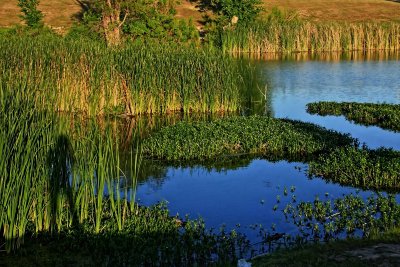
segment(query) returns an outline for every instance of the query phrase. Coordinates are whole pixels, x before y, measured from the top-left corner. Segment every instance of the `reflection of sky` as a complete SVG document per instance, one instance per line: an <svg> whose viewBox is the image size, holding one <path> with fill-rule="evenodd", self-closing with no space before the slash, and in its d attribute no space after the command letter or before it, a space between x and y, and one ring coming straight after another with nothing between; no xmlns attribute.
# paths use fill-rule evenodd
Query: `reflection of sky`
<svg viewBox="0 0 400 267"><path fill-rule="evenodd" d="M230 228L239 223L243 226L261 223L265 228L277 223L278 231L289 232L293 231L293 227L285 223L281 212L273 212L272 208L276 203L276 196L281 195L280 210L291 200L290 188L294 186L297 201L312 201L317 194L324 200L326 192L333 199L357 190L347 187L342 187L336 184L327 183L321 179L309 180L305 174L305 164L281 162L273 163L263 160L254 160L249 166L225 172L207 171L200 168L168 168L165 180L156 187L150 182L140 184L136 194L142 204L149 205L162 200L167 200L172 214L178 213L182 216L189 213L193 219L201 216L209 227L218 227L224 223ZM400 74L397 61L357 61L327 62L315 61L293 62L288 61L280 62L262 62L262 70L271 92L273 114L277 117L286 117L314 123L330 129L348 133L374 148L381 146L400 148L400 134L383 130L377 127L365 127L348 122L342 117L322 116L306 114L306 104L315 101L348 101L382 103L400 103ZM255 231L244 230L254 240ZM289 193L289 197L284 197L283 193L285 186ZM372 192L361 192L361 196L369 196ZM300 165L301 170L294 169Z"/></svg>
<svg viewBox="0 0 400 267"><path fill-rule="evenodd" d="M305 175L306 165L299 163L288 163L284 161L273 163L263 160L255 160L248 166L231 171L217 172L209 172L198 168L194 170L187 168L172 168L167 172L168 179L165 179L162 187L156 189L151 186L144 184L138 188L137 197L142 205L150 205L162 200L168 201L168 206L173 215L178 213L182 216L189 213L193 219L201 216L209 227L218 227L224 223L230 228L234 227L238 223L245 227L254 224L261 224L266 227L270 227L274 223L278 225L277 230L285 232L292 232L294 227L284 223L284 219L280 211L273 212L273 208L276 203L278 194L281 200L278 209L283 209L291 200L293 193L298 201L313 201L316 195L325 200L325 193L329 193L329 198L336 198L346 194L353 193L357 191L349 187L343 187L337 184L327 183L323 180L315 178L311 180ZM243 229L251 237L255 238L256 232ZM369 196L372 192L359 192L363 196ZM289 192L292 186L296 187L294 193ZM288 196L284 196L284 188L287 188Z"/></svg>

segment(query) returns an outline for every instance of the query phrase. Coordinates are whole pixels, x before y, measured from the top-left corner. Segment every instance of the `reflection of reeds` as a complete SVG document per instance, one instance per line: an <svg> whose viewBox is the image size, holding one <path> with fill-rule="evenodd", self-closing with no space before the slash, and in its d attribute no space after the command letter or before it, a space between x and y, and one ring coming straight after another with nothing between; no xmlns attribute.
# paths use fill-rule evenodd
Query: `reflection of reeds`
<svg viewBox="0 0 400 267"><path fill-rule="evenodd" d="M400 50L400 23L315 23L297 20L291 21L280 21L260 22L249 27L240 28L224 31L221 38L223 50L228 52L235 53L249 52L254 53L281 52L297 52L304 51L308 52L337 51L351 51L358 50L362 51L375 50Z"/></svg>
<svg viewBox="0 0 400 267"><path fill-rule="evenodd" d="M324 61L331 61L336 62L344 60L360 61L371 60L381 61L394 60L400 60L400 52L387 50L381 51L369 50L371 51L358 51L324 52L319 52L311 53L307 52L285 53L247 53L237 54L233 55L241 58L248 59L278 61L286 60L297 61L317 60Z"/></svg>
<svg viewBox="0 0 400 267"><path fill-rule="evenodd" d="M234 61L218 52L189 47L181 48L169 45L145 47L130 44L120 50L110 50L97 43L91 42L76 42L56 37L0 37L0 76L2 81L17 89L35 93L38 106L51 108L52 110L70 112L82 112L88 115L95 115L113 113L133 115L148 113L170 113L175 111L192 112L213 112L236 111L238 108L240 79L239 70Z"/></svg>

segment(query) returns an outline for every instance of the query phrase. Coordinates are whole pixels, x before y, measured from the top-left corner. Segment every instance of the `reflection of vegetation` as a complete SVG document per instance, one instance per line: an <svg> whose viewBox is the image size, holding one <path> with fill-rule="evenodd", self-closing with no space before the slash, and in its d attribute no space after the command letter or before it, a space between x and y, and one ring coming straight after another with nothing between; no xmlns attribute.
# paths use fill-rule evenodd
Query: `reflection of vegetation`
<svg viewBox="0 0 400 267"><path fill-rule="evenodd" d="M348 119L364 125L375 125L385 129L396 131L400 131L400 105L390 104L380 104L364 103L346 102L342 103L330 102L319 102L315 103L311 103L307 105L307 111L312 114L316 114L324 116L327 115L333 115L337 116L344 115Z"/></svg>
<svg viewBox="0 0 400 267"><path fill-rule="evenodd" d="M350 148L339 148L327 155L322 156L316 161L311 162L309 170L310 174L324 177L326 179L355 187L380 190L400 191L400 152L389 149L381 148L377 150Z"/></svg>
<svg viewBox="0 0 400 267"><path fill-rule="evenodd" d="M301 157L328 151L338 146L344 146L354 144L354 140L348 136L331 131L325 129L312 124L295 121L266 117L253 116L249 117L237 117L217 120L209 123L179 123L173 126L163 128L158 132L143 141L143 150L144 154L162 159L173 160L203 160L226 154L233 154L252 153L283 156L288 155L297 155Z"/></svg>

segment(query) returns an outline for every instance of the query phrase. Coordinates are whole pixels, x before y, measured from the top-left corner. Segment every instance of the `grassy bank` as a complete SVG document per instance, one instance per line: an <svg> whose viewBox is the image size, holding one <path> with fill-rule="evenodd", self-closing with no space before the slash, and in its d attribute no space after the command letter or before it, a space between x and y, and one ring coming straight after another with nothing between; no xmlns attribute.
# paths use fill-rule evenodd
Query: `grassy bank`
<svg viewBox="0 0 400 267"><path fill-rule="evenodd" d="M370 22L351 23L341 22L319 22L319 23L296 19L282 18L278 14L278 18L273 17L270 21L260 21L246 27L239 27L235 29L227 29L221 33L220 41L223 51L234 53L240 53L244 52L255 53L296 52L351 51L357 50L361 51L376 50L400 50L400 23L394 22L386 22L382 23Z"/></svg>
<svg viewBox="0 0 400 267"><path fill-rule="evenodd" d="M311 103L307 105L307 111L311 114L317 114L323 116L329 115L338 116L344 115L347 120L353 121L359 124L376 126L395 131L400 131L400 105L390 104L377 104L365 103L345 102L341 103L331 102L318 102L316 103Z"/></svg>
<svg viewBox="0 0 400 267"><path fill-rule="evenodd" d="M331 150L338 146L346 146L351 144L355 141L348 136L331 131L325 129L312 124L295 121L280 119L276 119L269 117L252 116L250 117L239 117L217 120L210 123L199 122L195 123L182 122L170 127L166 127L143 141L143 154L161 159L172 160L202 160L209 159L229 154L246 154L253 153L261 155L271 155L291 157L296 156L299 158L307 157Z"/></svg>
<svg viewBox="0 0 400 267"><path fill-rule="evenodd" d="M0 76L2 85L17 90L21 90L28 94L34 95L38 108L56 111L85 113L90 116L110 113L131 115L157 113L163 114L177 111L186 113L195 112L209 112L213 113L239 110L239 91L242 81L238 66L232 59L219 53L192 47L180 47L172 45L151 43L146 47L142 44L128 44L124 48L111 50L100 43L83 39L78 41L51 35L40 35L36 37L3 35L0 38Z"/></svg>

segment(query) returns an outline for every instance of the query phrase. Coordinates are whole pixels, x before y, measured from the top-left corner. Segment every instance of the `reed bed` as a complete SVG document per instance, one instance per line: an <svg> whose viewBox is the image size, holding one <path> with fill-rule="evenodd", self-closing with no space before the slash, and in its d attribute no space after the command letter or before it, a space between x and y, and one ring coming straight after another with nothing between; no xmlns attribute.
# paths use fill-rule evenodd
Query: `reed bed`
<svg viewBox="0 0 400 267"><path fill-rule="evenodd" d="M124 114L129 115L180 112L188 113L195 112L204 112L215 113L239 110L239 91L242 81L238 66L233 60L217 51L205 50L193 47L181 47L165 44L139 45L129 44L122 48L112 50L97 42L86 40L76 41L54 36L0 36L0 81L16 89L34 93L37 107L56 111L85 113L89 116L103 114Z"/></svg>
<svg viewBox="0 0 400 267"><path fill-rule="evenodd" d="M102 132L95 123L89 123L86 129L75 129L74 134L70 131L68 125L56 122L57 118L52 114L38 111L31 97L21 90L15 90L3 86L1 91L0 143L0 227L5 243L5 250L10 251L16 249L23 243L24 237L28 230L32 233L46 232L57 233L68 228L87 222L93 223L96 234L101 231L103 218L106 214L115 220L119 231L123 228L125 219L136 210L134 198L136 178L140 159L138 152L132 151L129 164L120 160L118 143L113 136L109 134L107 129ZM129 178L121 172L123 164L129 165L131 169Z"/></svg>
<svg viewBox="0 0 400 267"><path fill-rule="evenodd" d="M221 43L223 51L236 54L246 52L258 54L269 53L312 52L337 51L352 51L357 50L361 51L378 50L400 50L400 23L393 22L383 23L375 23L371 22L359 23L316 23L294 19L294 20L281 21L257 22L250 26L227 30L223 31L221 35Z"/></svg>
<svg viewBox="0 0 400 267"><path fill-rule="evenodd" d="M347 119L363 125L371 125L398 132L400 131L400 104L379 104L367 103L345 102L340 103L334 102L317 102L307 104L307 112L324 116L328 115L339 116L344 115Z"/></svg>
<svg viewBox="0 0 400 267"><path fill-rule="evenodd" d="M276 119L269 117L251 116L249 117L236 117L217 120L209 123L200 122L194 123L182 122L162 129L143 141L143 154L149 156L169 160L199 160L214 159L219 156L234 154L245 154L272 155L284 157L296 156L302 159L332 150L338 146L349 146L357 142L349 136L325 129L309 123L282 119Z"/></svg>

